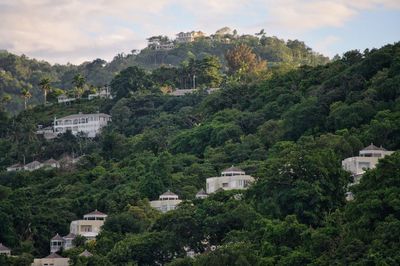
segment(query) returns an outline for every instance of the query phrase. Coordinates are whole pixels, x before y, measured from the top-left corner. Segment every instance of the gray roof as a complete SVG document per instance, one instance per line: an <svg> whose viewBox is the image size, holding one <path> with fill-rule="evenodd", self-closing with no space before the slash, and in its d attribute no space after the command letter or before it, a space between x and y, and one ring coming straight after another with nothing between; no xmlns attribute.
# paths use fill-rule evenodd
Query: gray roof
<svg viewBox="0 0 400 266"><path fill-rule="evenodd" d="M232 166L222 171L225 172L244 172L243 170L237 167L234 167L232 164Z"/></svg>
<svg viewBox="0 0 400 266"><path fill-rule="evenodd" d="M168 191L164 193L161 195L159 196L178 196L178 195L174 193L169 190Z"/></svg>
<svg viewBox="0 0 400 266"><path fill-rule="evenodd" d="M9 168L16 168L23 167L23 164L19 163L15 164L14 164L8 167Z"/></svg>
<svg viewBox="0 0 400 266"><path fill-rule="evenodd" d="M94 255L85 249L82 253L79 254L79 256L88 257L90 257Z"/></svg>
<svg viewBox="0 0 400 266"><path fill-rule="evenodd" d="M51 241L55 241L55 240L59 241L63 241L64 239L57 233L52 239L51 237Z"/></svg>
<svg viewBox="0 0 400 266"><path fill-rule="evenodd" d="M29 167L28 168L37 166L41 164L39 161L33 161L33 162L26 164L25 167Z"/></svg>
<svg viewBox="0 0 400 266"><path fill-rule="evenodd" d="M110 115L102 113L93 113L89 114L75 114L59 118L57 120L74 119L90 117L94 116L111 117Z"/></svg>
<svg viewBox="0 0 400 266"><path fill-rule="evenodd" d="M0 245L0 251L10 251L12 250L2 244L1 242Z"/></svg>
<svg viewBox="0 0 400 266"><path fill-rule="evenodd" d="M58 163L58 161L52 158L47 160L43 163L45 164L49 164Z"/></svg>
<svg viewBox="0 0 400 266"><path fill-rule="evenodd" d="M198 191L196 195L209 195L204 191L203 187L199 192Z"/></svg>
<svg viewBox="0 0 400 266"><path fill-rule="evenodd" d="M96 209L94 209L96 210L84 215L85 216L92 215L107 216L106 214L101 212Z"/></svg>
<svg viewBox="0 0 400 266"><path fill-rule="evenodd" d="M71 233L69 233L69 234L63 237L63 239L73 239L77 236L75 234Z"/></svg>
<svg viewBox="0 0 400 266"><path fill-rule="evenodd" d="M46 257L44 258L64 258L56 253L52 253Z"/></svg>
<svg viewBox="0 0 400 266"><path fill-rule="evenodd" d="M378 150L381 150L386 151L386 149L381 146L382 147L379 147L375 146L372 142L370 145L362 149L362 151Z"/></svg>

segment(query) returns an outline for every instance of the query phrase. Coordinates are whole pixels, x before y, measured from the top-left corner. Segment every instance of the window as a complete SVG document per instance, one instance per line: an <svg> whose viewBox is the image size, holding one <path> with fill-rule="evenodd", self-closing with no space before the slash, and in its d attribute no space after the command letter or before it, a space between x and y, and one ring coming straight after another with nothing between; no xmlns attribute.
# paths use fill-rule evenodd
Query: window
<svg viewBox="0 0 400 266"><path fill-rule="evenodd" d="M222 187L226 188L229 187L229 183L222 183Z"/></svg>
<svg viewBox="0 0 400 266"><path fill-rule="evenodd" d="M359 162L359 168L364 169L370 169L370 163L368 162Z"/></svg>

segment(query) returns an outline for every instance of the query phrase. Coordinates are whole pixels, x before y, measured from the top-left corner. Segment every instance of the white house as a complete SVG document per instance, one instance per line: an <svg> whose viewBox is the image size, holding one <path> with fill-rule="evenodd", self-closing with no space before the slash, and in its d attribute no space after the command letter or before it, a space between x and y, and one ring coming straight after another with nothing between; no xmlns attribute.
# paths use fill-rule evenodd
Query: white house
<svg viewBox="0 0 400 266"><path fill-rule="evenodd" d="M8 172L15 171L19 171L24 169L24 165L19 163L12 165L6 168L6 169Z"/></svg>
<svg viewBox="0 0 400 266"><path fill-rule="evenodd" d="M71 98L64 94L61 95L57 97L58 103L66 103L71 102L76 100L76 98Z"/></svg>
<svg viewBox="0 0 400 266"><path fill-rule="evenodd" d="M77 235L70 233L62 238L58 233L50 240L50 253L54 253L60 251L62 247L62 249L67 250L74 247L72 240L73 241Z"/></svg>
<svg viewBox="0 0 400 266"><path fill-rule="evenodd" d="M177 206L182 202L177 195L168 190L168 191L163 194L159 196L159 200L150 201L150 206L164 213L168 211L176 209Z"/></svg>
<svg viewBox="0 0 400 266"><path fill-rule="evenodd" d="M56 117L54 120L54 124L53 129L56 134L68 132L66 131L70 130L75 136L79 133L84 133L87 137L92 138L99 134L100 130L105 126L111 121L111 116L107 114L101 113L86 114L78 113L80 114L71 115L57 119Z"/></svg>
<svg viewBox="0 0 400 266"><path fill-rule="evenodd" d="M33 171L39 169L43 166L41 162L37 161L32 161L34 162L29 163L24 166L24 170L29 171Z"/></svg>
<svg viewBox="0 0 400 266"><path fill-rule="evenodd" d="M347 158L342 161L342 166L344 170L351 172L354 178L354 183L359 183L361 177L367 169L371 169L375 168L379 160L379 159L383 158L388 155L392 154L395 151L388 151L382 147L378 147L372 144L359 151L359 156Z"/></svg>
<svg viewBox="0 0 400 266"><path fill-rule="evenodd" d="M2 244L1 242L0 244L0 255L10 256L11 254L11 249L10 249Z"/></svg>
<svg viewBox="0 0 400 266"><path fill-rule="evenodd" d="M190 32L181 32L175 35L178 37L174 40L178 43L188 43L192 42L197 38L206 36L205 35L203 32L199 31L192 31Z"/></svg>
<svg viewBox="0 0 400 266"><path fill-rule="evenodd" d="M89 94L88 96L88 100L93 100L91 99L98 98L111 99L113 98L110 91L108 86L105 87L100 89L99 92L93 94Z"/></svg>
<svg viewBox="0 0 400 266"><path fill-rule="evenodd" d="M248 175L242 170L239 168L233 166L222 171L222 172L220 177L211 177L206 179L206 190L208 194L214 193L220 189L226 190L241 189L246 189L255 180L252 176Z"/></svg>
<svg viewBox="0 0 400 266"><path fill-rule="evenodd" d="M53 253L48 256L44 258L38 259L34 259L34 262L30 265L33 266L69 266L69 258L65 258L55 253Z"/></svg>
<svg viewBox="0 0 400 266"><path fill-rule="evenodd" d="M70 227L70 233L76 235L81 235L85 237L89 240L94 240L99 233L107 217L107 215L97 210L96 210L92 212L84 215L83 220L76 220L71 222Z"/></svg>

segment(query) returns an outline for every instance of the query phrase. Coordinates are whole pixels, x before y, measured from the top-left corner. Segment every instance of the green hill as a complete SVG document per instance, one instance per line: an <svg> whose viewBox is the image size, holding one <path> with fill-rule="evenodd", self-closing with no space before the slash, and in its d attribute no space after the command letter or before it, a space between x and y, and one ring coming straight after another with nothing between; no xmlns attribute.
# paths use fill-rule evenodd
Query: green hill
<svg viewBox="0 0 400 266"><path fill-rule="evenodd" d="M129 66L139 66L147 70L152 70L162 65L177 66L193 57L201 59L209 55L216 55L225 66L224 54L230 49L239 44L248 44L260 58L267 60L271 67L284 63L296 67L302 65L316 65L328 63L328 58L314 52L302 42L295 40L286 42L275 37L258 37L249 35L232 38L231 43L226 43L220 40L213 40L202 38L190 43L177 45L174 49L166 51L158 51L147 48L142 50L138 53L116 55L113 60L109 62L99 59L77 65L68 64L64 65L51 65L46 62L28 58L24 55L18 56L6 51L0 51L0 98L9 94L12 98L6 108L15 113L23 108L23 100L21 96L21 90L25 88L30 89L32 97L29 101L29 105L35 105L43 102L42 92L38 84L42 78L50 78L52 87L67 90L72 90L74 86L73 79L75 75L80 74L85 78L87 84L97 87L101 87L109 83L116 74Z"/></svg>
<svg viewBox="0 0 400 266"><path fill-rule="evenodd" d="M150 84L157 84L155 76L130 67L112 80L114 100L78 101L69 105L38 106L13 118L3 111L0 117L0 165L2 169L16 162L58 158L63 154L86 155L74 170L68 171L0 172L0 242L12 248L19 258L0 258L0 264L29 265L32 256L46 256L49 251L49 239L57 233L67 235L71 221L94 209L107 213L109 217L95 243L91 242L61 253L71 258L73 265L187 265L366 265L380 264L395 265L400 263L398 234L400 198L398 188L400 157L399 151L381 161L376 169L367 172L359 185L354 187L355 200L347 203L344 197L350 174L341 169L341 160L354 154L372 142L391 150L400 149L400 91L398 86L400 77L400 43L362 52L349 51L339 59L324 65L306 66L291 70L275 68L250 78L229 76L220 90L209 95L203 91L180 97L165 95ZM36 124L48 124L54 114L66 115L78 112L92 112L97 110L111 114L113 121L98 138L91 140L66 134L54 140L44 140L34 134ZM205 186L205 178L216 175L231 164L258 178L250 189L238 196L238 191L219 192L204 200L194 199L196 192ZM150 208L147 199L152 200L168 189L178 194L185 202L176 210L162 214ZM185 257L187 247L200 254L193 259ZM77 257L85 248L95 255L89 258ZM211 246L217 247L210 253Z"/></svg>

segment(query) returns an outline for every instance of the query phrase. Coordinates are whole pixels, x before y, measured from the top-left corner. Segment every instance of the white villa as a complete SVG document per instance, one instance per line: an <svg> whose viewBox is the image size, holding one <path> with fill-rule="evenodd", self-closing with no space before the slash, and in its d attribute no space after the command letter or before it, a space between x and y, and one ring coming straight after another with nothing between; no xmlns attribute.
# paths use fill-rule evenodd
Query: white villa
<svg viewBox="0 0 400 266"><path fill-rule="evenodd" d="M177 195L168 190L168 191L163 194L159 196L159 200L150 201L150 206L164 213L175 209L182 202Z"/></svg>
<svg viewBox="0 0 400 266"><path fill-rule="evenodd" d="M92 212L84 215L83 220L76 220L71 222L70 227L70 233L76 235L80 235L84 236L87 240L94 240L99 233L107 217L107 215L97 210L96 210Z"/></svg>
<svg viewBox="0 0 400 266"><path fill-rule="evenodd" d="M10 249L2 244L1 242L0 244L0 255L10 256L11 254L11 249Z"/></svg>
<svg viewBox="0 0 400 266"><path fill-rule="evenodd" d="M206 190L208 194L214 193L220 189L226 190L241 189L246 189L250 184L254 182L255 179L251 176L246 174L244 171L239 168L233 166L222 171L222 172L220 177L211 177L206 179Z"/></svg>
<svg viewBox="0 0 400 266"><path fill-rule="evenodd" d="M372 144L359 151L359 156L347 158L342 161L342 166L344 170L351 172L354 178L354 182L355 184L359 183L361 177L367 169L371 169L375 168L379 160L384 157L393 153L395 151L388 151L382 147L378 147Z"/></svg>
<svg viewBox="0 0 400 266"><path fill-rule="evenodd" d="M110 91L108 86L106 86L102 88L97 93L91 94L88 95L88 100L93 100L91 99L98 98L111 99L113 98Z"/></svg>
<svg viewBox="0 0 400 266"><path fill-rule="evenodd" d="M72 134L76 135L81 132L85 134L87 137L92 138L96 136L100 132L101 128L107 125L111 120L111 116L107 114L102 113L86 114L78 113L80 114L71 115L57 119L58 118L54 118L54 123L53 130L55 134L64 133L69 129L72 133Z"/></svg>
<svg viewBox="0 0 400 266"><path fill-rule="evenodd" d="M62 237L57 233L50 241L50 253L54 253L60 251L61 247L62 248L65 250L67 250L73 248L74 246L72 241L75 239L76 235L71 233L63 237Z"/></svg>
<svg viewBox="0 0 400 266"><path fill-rule="evenodd" d="M76 98L71 98L64 94L63 94L57 97L58 104L59 103L68 103L76 100Z"/></svg>
<svg viewBox="0 0 400 266"><path fill-rule="evenodd" d="M205 35L203 32L199 31L192 31L190 32L181 32L175 35L178 37L174 40L178 43L188 43L192 42L197 38L206 36Z"/></svg>
<svg viewBox="0 0 400 266"><path fill-rule="evenodd" d="M55 253L51 253L50 255L44 258L36 259L34 259L34 262L30 265L33 266L69 266L69 258L65 258Z"/></svg>

